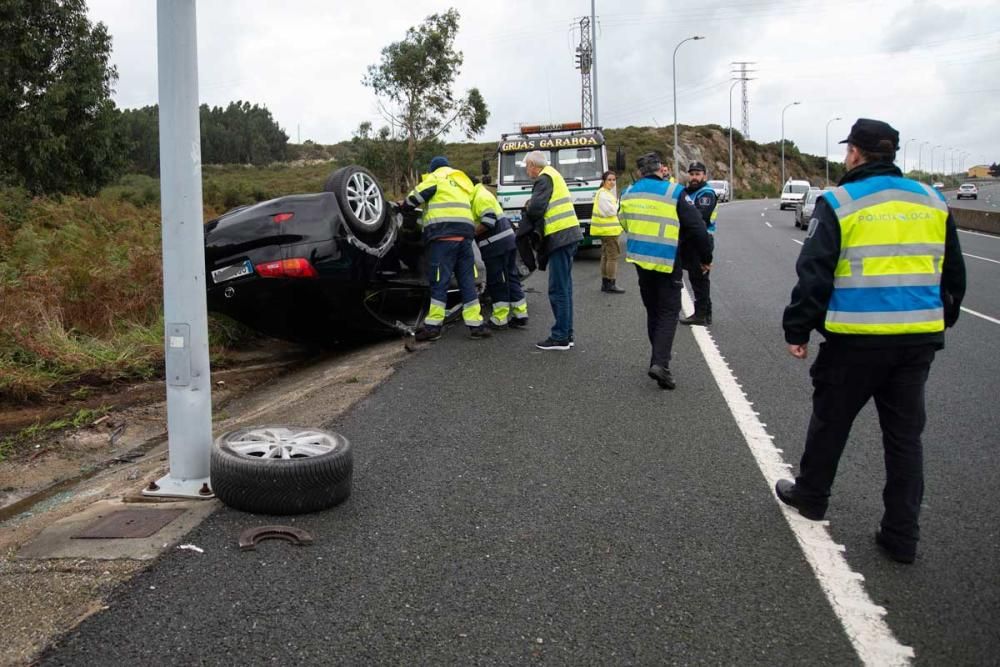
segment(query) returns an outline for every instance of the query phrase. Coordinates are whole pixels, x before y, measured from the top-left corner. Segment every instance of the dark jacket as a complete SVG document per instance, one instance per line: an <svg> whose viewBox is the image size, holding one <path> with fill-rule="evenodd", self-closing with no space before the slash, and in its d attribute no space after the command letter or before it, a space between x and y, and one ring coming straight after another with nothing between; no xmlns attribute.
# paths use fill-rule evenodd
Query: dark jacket
<svg viewBox="0 0 1000 667"><path fill-rule="evenodd" d="M522 216L516 233L518 253L529 270L545 270L547 263L547 255L550 249L546 247L545 238L543 233L544 223L544 215L553 192L553 181L547 174L542 174L534 182L531 194L522 211Z"/></svg>
<svg viewBox="0 0 1000 667"><path fill-rule="evenodd" d="M786 341L790 344L806 344L813 329L822 334L830 344L860 347L891 347L932 344L941 349L944 343L944 333L885 335L856 335L829 333L824 328L827 307L833 290L834 272L841 253L841 229L836 215L823 196L817 200L809 225L809 229L796 265L798 282L792 291L790 304L784 309L783 322ZM947 219L944 262L942 267L941 292L946 327L952 327L958 318L966 287L965 267L956 226L950 213ZM903 176L894 164L877 162L862 165L845 174L838 185L859 181L876 176Z"/></svg>
<svg viewBox="0 0 1000 667"><path fill-rule="evenodd" d="M717 205L717 196L715 192L705 184L701 184L696 186L689 186L685 188L684 192L701 215L707 228L711 223L711 217ZM691 198L700 190L705 190L702 194L696 198Z"/></svg>

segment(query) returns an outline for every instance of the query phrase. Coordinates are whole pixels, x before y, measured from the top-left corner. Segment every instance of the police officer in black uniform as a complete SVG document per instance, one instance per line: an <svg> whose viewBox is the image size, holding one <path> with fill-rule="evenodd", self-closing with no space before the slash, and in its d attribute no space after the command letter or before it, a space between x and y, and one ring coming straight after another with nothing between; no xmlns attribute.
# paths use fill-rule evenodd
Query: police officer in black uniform
<svg viewBox="0 0 1000 667"><path fill-rule="evenodd" d="M810 373L814 385L813 408L797 478L776 482L777 497L810 520L821 520L825 515L836 471L856 415L873 397L882 429L886 480L883 492L884 511L875 542L889 558L902 563L914 562L919 534L918 521L924 487L921 435L926 421L924 388L935 352L944 346L944 330L957 322L966 285L965 268L956 227L943 196L925 184L904 177L893 163L898 147L898 132L885 122L859 118L847 138L846 173L836 189L818 198L796 266L798 279L782 321L789 352L798 359L807 358L810 333L814 329L825 337Z"/></svg>
<svg viewBox="0 0 1000 667"><path fill-rule="evenodd" d="M703 269L698 256L689 248L688 252L682 254L682 266L687 272L694 296L694 312L691 316L680 319L680 323L686 325L711 325L712 311L710 293L710 270ZM713 251L717 197L714 190L707 185L707 172L704 164L695 160L688 165L688 183L685 189L685 194L701 215L710 236Z"/></svg>

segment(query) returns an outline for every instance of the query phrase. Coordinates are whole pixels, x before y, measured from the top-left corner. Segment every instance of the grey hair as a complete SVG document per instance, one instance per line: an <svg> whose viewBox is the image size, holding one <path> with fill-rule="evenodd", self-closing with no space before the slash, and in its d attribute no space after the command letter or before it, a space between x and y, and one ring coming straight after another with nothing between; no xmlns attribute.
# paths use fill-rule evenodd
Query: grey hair
<svg viewBox="0 0 1000 667"><path fill-rule="evenodd" d="M524 161L526 166L530 164L534 166L543 168L548 165L548 160L546 154L541 151L537 150L530 152L525 156Z"/></svg>

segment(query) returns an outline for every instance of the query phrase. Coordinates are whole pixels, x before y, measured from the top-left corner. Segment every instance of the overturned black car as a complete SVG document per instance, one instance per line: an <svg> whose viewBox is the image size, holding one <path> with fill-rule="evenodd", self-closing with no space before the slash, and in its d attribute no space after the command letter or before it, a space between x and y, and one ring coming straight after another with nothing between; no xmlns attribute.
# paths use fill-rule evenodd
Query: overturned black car
<svg viewBox="0 0 1000 667"><path fill-rule="evenodd" d="M265 334L294 341L325 343L368 338L375 334L409 333L422 321L429 299L424 248L416 214L403 214L385 199L383 190L371 172L359 166L346 166L330 174L322 193L292 195L234 209L205 225L206 278L209 310L227 315ZM449 316L459 316L461 301L456 288L449 293ZM477 254L479 280L485 275Z"/></svg>

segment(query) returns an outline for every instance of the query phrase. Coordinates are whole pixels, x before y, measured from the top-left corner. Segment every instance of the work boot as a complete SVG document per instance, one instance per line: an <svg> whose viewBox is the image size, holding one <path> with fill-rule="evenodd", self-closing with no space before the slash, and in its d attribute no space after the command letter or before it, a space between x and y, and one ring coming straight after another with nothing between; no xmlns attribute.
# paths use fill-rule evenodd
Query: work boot
<svg viewBox="0 0 1000 667"><path fill-rule="evenodd" d="M675 389L676 385L669 370L656 364L650 366L647 374L651 378L656 380L661 389L671 390Z"/></svg>
<svg viewBox="0 0 1000 667"><path fill-rule="evenodd" d="M819 521L823 519L827 508L825 503L820 503L803 498L794 481L785 479L781 479L776 482L775 487L775 491L778 498L785 504L798 510L799 514L808 519L815 521Z"/></svg>
<svg viewBox="0 0 1000 667"><path fill-rule="evenodd" d="M609 279L607 292L617 294L622 294L626 292L623 288L617 287L615 279Z"/></svg>
<svg viewBox="0 0 1000 667"><path fill-rule="evenodd" d="M691 325L706 326L711 324L711 316L697 310L689 317L682 318L679 320L679 324L691 326Z"/></svg>
<svg viewBox="0 0 1000 667"><path fill-rule="evenodd" d="M517 318L516 317L511 319L508 323L509 328L517 329L518 328L526 328L528 324L529 317Z"/></svg>
<svg viewBox="0 0 1000 667"><path fill-rule="evenodd" d="M506 330L510 326L506 323L501 324L495 322L491 320L486 321L486 326L492 331Z"/></svg>
<svg viewBox="0 0 1000 667"><path fill-rule="evenodd" d="M602 278L602 282L601 291L604 292L610 292L610 280L606 278Z"/></svg>
<svg viewBox="0 0 1000 667"><path fill-rule="evenodd" d="M469 331L471 339L482 339L491 337L492 333L489 328L484 325L480 325L476 327L469 327Z"/></svg>
<svg viewBox="0 0 1000 667"><path fill-rule="evenodd" d="M419 342L425 342L434 341L440 339L442 334L441 327L431 326L424 326L415 333L415 340Z"/></svg>

